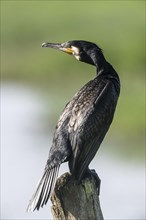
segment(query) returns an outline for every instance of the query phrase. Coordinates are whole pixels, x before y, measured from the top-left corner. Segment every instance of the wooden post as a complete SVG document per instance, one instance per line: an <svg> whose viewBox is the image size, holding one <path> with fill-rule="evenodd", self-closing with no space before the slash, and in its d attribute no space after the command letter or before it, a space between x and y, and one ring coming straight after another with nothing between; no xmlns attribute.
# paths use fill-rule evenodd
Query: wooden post
<svg viewBox="0 0 146 220"><path fill-rule="evenodd" d="M53 205L52 208L52 213L55 220L104 220L103 217L101 209L96 185L95 178L91 175L82 180L82 181L79 185L76 180L73 179L69 173L65 173L58 179L55 188L54 192L52 195L51 200Z"/></svg>

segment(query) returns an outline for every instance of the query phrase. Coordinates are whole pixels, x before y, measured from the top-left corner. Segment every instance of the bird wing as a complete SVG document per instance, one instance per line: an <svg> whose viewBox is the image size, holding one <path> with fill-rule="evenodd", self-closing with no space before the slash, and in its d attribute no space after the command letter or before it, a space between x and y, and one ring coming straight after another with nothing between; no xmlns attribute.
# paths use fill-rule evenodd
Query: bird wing
<svg viewBox="0 0 146 220"><path fill-rule="evenodd" d="M77 102L72 111L72 115L69 122L70 143L71 143L73 155L70 161L70 168L71 172L76 178L80 180L84 174L89 164L95 155L109 127L112 121L116 105L117 99L119 97L115 97L115 88L113 83L109 80L105 80L96 85L88 84L86 90L86 94L82 93L80 95ZM92 86L92 90L90 89Z"/></svg>

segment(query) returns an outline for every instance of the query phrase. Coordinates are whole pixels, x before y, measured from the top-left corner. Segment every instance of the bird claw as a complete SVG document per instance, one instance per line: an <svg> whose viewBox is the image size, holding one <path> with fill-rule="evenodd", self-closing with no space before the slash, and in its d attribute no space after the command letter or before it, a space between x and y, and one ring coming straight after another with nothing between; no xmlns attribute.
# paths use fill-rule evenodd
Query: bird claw
<svg viewBox="0 0 146 220"><path fill-rule="evenodd" d="M100 192L101 180L98 175L94 169L90 169L92 170L89 170L92 176L94 177L97 189L98 197L100 194Z"/></svg>

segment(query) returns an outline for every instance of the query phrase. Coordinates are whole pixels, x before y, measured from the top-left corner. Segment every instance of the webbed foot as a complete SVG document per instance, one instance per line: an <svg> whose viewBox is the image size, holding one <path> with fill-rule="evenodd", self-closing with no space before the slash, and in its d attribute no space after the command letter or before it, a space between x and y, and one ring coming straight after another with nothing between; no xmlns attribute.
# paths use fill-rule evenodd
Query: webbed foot
<svg viewBox="0 0 146 220"><path fill-rule="evenodd" d="M94 169L92 169L90 170L89 168L89 171L94 178L96 183L96 186L98 190L97 189L98 195L99 197L100 193L101 180L98 175Z"/></svg>

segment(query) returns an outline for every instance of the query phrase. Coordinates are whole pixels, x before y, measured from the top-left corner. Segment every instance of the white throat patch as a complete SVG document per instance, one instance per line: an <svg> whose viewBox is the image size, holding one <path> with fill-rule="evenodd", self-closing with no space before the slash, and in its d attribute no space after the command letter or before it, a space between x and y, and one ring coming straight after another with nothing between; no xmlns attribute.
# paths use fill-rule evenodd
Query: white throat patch
<svg viewBox="0 0 146 220"><path fill-rule="evenodd" d="M76 46L71 46L71 47L73 51L73 53L72 53L78 61L79 60L80 60L79 48L75 47Z"/></svg>

